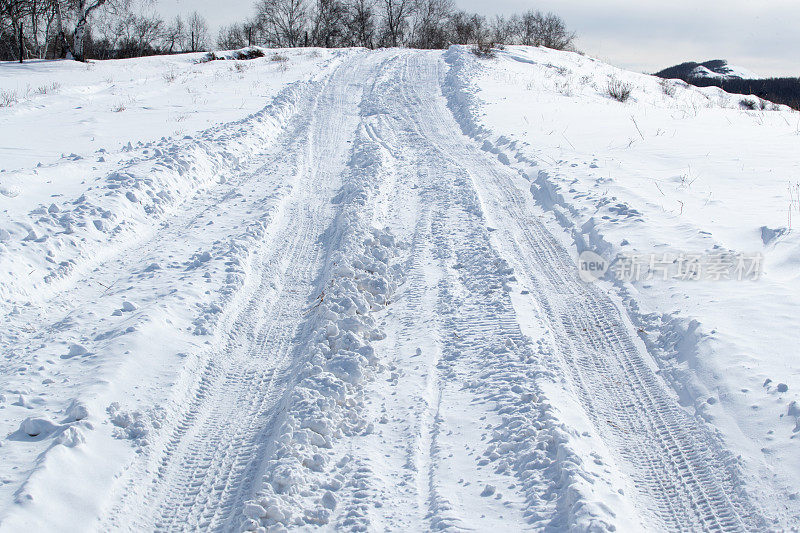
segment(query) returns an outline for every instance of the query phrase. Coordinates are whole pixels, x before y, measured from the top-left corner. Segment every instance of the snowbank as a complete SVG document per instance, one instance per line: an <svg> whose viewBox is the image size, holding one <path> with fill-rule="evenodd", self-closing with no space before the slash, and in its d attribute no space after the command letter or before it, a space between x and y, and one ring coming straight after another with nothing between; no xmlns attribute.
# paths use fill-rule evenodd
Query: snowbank
<svg viewBox="0 0 800 533"><path fill-rule="evenodd" d="M764 495L763 474L783 490L779 498L762 498L777 516L797 516L798 479L797 443L800 436L796 405L800 388L800 367L796 364L795 317L800 301L797 271L800 254L797 226L800 215L797 191L800 167L794 154L800 153L799 115L785 107L759 111L740 110L739 97L714 88L702 89L620 70L574 53L511 46L492 61L479 61L464 48L454 47L446 55L452 69L446 87L451 106L464 131L504 162L527 176L533 197L576 254L590 249L611 261L623 254L664 257L676 263L681 254L763 257L763 272L757 281L665 280L652 271L633 282L617 279L610 271L602 283L621 297L644 342L684 408L722 435L728 447L740 455L751 492ZM612 77L630 85L633 95L628 103L616 102L606 92Z"/></svg>

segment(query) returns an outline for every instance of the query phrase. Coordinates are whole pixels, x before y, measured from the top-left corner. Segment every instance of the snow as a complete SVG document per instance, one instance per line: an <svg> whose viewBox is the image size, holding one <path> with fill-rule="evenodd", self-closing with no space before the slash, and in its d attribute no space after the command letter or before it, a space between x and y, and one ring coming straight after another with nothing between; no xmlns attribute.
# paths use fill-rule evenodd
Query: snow
<svg viewBox="0 0 800 533"><path fill-rule="evenodd" d="M795 516L797 457L797 420L788 413L800 376L795 362L796 336L791 325L800 300L797 278L797 234L787 228L791 206L787 188L797 183L800 167L793 155L800 150L797 113L784 108L777 111L747 112L737 109L737 97L714 90L690 88L677 84L675 98L665 95L655 79L618 70L584 57L552 51L511 48L489 67L467 61L475 78L476 111L492 149L502 154L530 178L533 196L565 232L563 237L576 250L592 249L612 258L623 252L716 252L758 253L764 255L764 274L758 282L667 282L615 283L618 292L660 370L687 409L722 433L728 446L742 456L751 475L752 491L764 498L763 505L776 507L775 512ZM619 104L602 94L609 74L634 85L633 103ZM781 498L773 498L776 485L784 491ZM781 393L771 382L786 381Z"/></svg>
<svg viewBox="0 0 800 533"><path fill-rule="evenodd" d="M481 60L463 46L446 51L267 49L264 57L241 61L236 50L205 62L200 54L78 64L66 61L0 64L0 91L16 91L18 102L0 109L0 288L4 326L0 331L0 530L272 530L588 529L621 530L790 528L800 520L800 416L795 314L800 305L798 254L800 119L786 107L743 111L739 96L623 71L578 54L514 46ZM581 251L610 264L620 254L761 254L764 272L757 281L620 280L611 273L581 278L576 261ZM621 104L605 94L610 78L631 84L632 99Z"/></svg>
<svg viewBox="0 0 800 533"><path fill-rule="evenodd" d="M762 77L749 70L742 67L730 65L727 64L720 67L715 71L701 65L695 68L691 73L692 77L701 78L718 78L723 79L734 78L738 78L750 80L757 79L762 79Z"/></svg>

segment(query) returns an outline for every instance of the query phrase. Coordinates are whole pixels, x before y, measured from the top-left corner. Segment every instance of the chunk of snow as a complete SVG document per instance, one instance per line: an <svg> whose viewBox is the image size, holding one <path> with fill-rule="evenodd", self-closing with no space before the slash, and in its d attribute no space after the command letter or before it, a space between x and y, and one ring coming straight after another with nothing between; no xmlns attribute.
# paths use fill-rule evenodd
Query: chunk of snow
<svg viewBox="0 0 800 533"><path fill-rule="evenodd" d="M22 422L20 426L21 431L31 437L42 436L49 435L60 427L48 420L41 418L29 417Z"/></svg>

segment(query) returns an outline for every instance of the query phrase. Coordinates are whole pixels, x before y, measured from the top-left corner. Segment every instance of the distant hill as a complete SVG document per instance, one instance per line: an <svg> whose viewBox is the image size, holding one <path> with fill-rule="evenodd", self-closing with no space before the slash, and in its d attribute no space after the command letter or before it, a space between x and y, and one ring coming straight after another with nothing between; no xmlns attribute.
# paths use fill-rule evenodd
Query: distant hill
<svg viewBox="0 0 800 533"><path fill-rule="evenodd" d="M787 105L796 109L800 110L800 78L763 78L744 68L729 65L727 61L718 59L702 63L688 62L667 68L655 74L658 77L670 79L680 79L690 84L701 87L716 86L727 92L735 94L754 95L764 100Z"/></svg>
<svg viewBox="0 0 800 533"><path fill-rule="evenodd" d="M655 75L663 78L678 79L684 79L685 82L689 79L761 79L761 77L745 68L729 65L726 60L718 59L704 62L705 63L688 62L665 69Z"/></svg>

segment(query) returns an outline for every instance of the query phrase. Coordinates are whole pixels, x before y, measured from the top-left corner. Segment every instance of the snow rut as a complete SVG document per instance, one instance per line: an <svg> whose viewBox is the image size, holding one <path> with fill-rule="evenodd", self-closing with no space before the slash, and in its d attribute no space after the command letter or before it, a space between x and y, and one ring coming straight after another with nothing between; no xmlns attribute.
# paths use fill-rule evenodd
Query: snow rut
<svg viewBox="0 0 800 533"><path fill-rule="evenodd" d="M735 460L723 448L711 431L679 406L676 397L655 373L645 348L636 336L630 321L610 297L594 286L583 284L577 278L575 264L568 251L559 244L535 213L532 198L520 184L525 183L509 165L507 156L500 158L469 145L454 142L447 129L431 129L428 134L453 158L469 168L483 205L499 228L497 242L547 316L564 370L570 376L572 388L603 439L618 454L637 487L640 504L651 513L653 527L677 530L750 530L765 527L765 522L738 484ZM455 69L444 87L454 114L461 119L463 129L482 140L484 135L472 120L469 89L462 86L455 76L463 61L451 50L449 58Z"/></svg>
<svg viewBox="0 0 800 533"><path fill-rule="evenodd" d="M431 113L428 106L444 66L432 54L421 59L409 51L385 66L378 97L364 107L369 143L388 154L382 167L393 170L386 178L376 169L374 181L383 185L376 199L368 195L364 206L401 239L395 261L406 273L390 305L375 317L385 325L386 341L378 340L373 347L384 372L373 381L366 380L354 404L360 416L372 420L365 431L349 432L346 439L332 440L331 447L317 448L328 483L315 483L319 490L302 499L276 479L271 466L265 492L251 509L263 525L286 524L285 509L304 509L319 496L318 514L305 514L291 525L322 523L353 530L418 530L564 527L577 524L587 527L610 528L590 502L579 497L582 482L581 461L569 447L566 429L559 423L538 384L541 379L555 380L553 369L547 367L545 347L522 334L509 295L512 271L489 245L489 236L468 171L428 138L427 123L445 126L447 114ZM309 474L297 466L290 470L291 487L306 486ZM380 198L391 199L381 207Z"/></svg>
<svg viewBox="0 0 800 533"><path fill-rule="evenodd" d="M342 186L332 201L338 206L338 212L325 236L328 253L317 287L318 294L307 325L313 329L311 340L298 355L297 384L290 395L274 436L275 447L266 457L257 497L245 504L246 528L285 526L324 525L337 520L337 526L357 529L369 527L368 511L375 498L370 486L371 470L358 456L330 453L341 438L372 434L373 424L364 414L364 384L383 368L372 344L384 336L374 317L389 304L401 274L392 264L397 245L389 232L371 227L374 200L383 182L392 175L387 154L377 135L375 125L382 120L366 111L376 97L379 76L374 76L375 84L366 83L360 108L362 119L357 131Z"/></svg>
<svg viewBox="0 0 800 533"><path fill-rule="evenodd" d="M284 199L255 256L249 280L244 290L251 291L220 328L224 331L206 356L209 361L184 399L175 401L181 415L164 426L172 428L168 438L144 451L144 456L128 471L119 500L103 521L109 526L173 530L192 529L231 530L243 523L242 503L256 493L263 460L270 455L274 434L299 375L312 334L307 321L316 304L308 296L318 293L316 279L331 252L327 226L335 219L332 201L350 150L344 139L351 138L357 123L357 105L361 90L349 80L367 78L376 65L370 60L350 63L338 69L298 120L299 126L285 135L285 154L276 158L286 175L295 175L292 192ZM133 509L146 514L132 519Z"/></svg>
<svg viewBox="0 0 800 533"><path fill-rule="evenodd" d="M434 412L428 432L430 445L427 527L435 529L513 527L609 527L589 502L577 497L581 483L580 460L569 447L566 430L557 420L538 383L554 379L554 369L548 366L546 348L521 332L509 295L513 271L489 244L490 235L473 186L469 163L452 156L452 143L465 143L464 137L451 135L456 126L437 92L443 68L436 55L413 55L395 77L403 81L393 102L403 120L398 129L403 132L398 142L407 149L418 179L425 213L430 211L430 224L425 242L441 276L435 290L436 334L440 353L435 372L437 393L428 398ZM411 289L407 304L424 315L424 306ZM449 130L447 145L439 138Z"/></svg>

